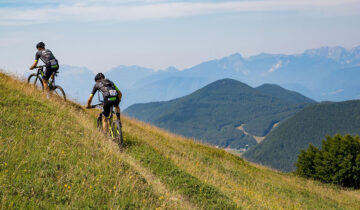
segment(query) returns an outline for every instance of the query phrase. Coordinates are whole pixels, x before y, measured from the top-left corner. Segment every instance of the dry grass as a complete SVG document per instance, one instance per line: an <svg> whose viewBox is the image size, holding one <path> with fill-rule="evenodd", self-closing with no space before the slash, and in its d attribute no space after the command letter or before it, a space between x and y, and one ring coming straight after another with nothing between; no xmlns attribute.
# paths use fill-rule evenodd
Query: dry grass
<svg viewBox="0 0 360 210"><path fill-rule="evenodd" d="M182 173L194 177L196 185L207 186L211 189L218 190L232 200L239 208L254 209L360 209L360 191L347 190L286 174L247 162L239 157L207 145L198 143L122 115L125 137L125 142L136 142L120 153L117 145L95 129L95 118L98 114L98 110L85 110L76 103L63 101L54 97L49 101L40 91L0 73L0 88L10 87L14 93L0 92L0 165L0 208L33 208L37 207L48 208L58 207L77 208L97 207L110 208L159 208L182 209L207 208L206 203L200 203L190 195L182 193L181 186L171 186L168 181L171 177L158 176L153 166L144 162L152 159L139 159L133 151L138 147L149 148L154 155L174 167ZM72 190L64 189L65 184L70 185ZM50 134L45 128L51 128Z"/></svg>

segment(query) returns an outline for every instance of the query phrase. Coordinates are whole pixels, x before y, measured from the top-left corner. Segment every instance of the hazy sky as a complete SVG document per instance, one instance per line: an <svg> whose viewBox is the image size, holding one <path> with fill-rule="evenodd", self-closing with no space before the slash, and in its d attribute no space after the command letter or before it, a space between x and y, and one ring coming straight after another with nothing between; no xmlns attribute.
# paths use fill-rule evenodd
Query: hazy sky
<svg viewBox="0 0 360 210"><path fill-rule="evenodd" d="M203 61L222 57L237 52L246 57L262 52L291 54L300 53L309 48L340 45L349 48L360 45L360 0L276 0L210 1L122 0L105 0L101 1L89 0L72 1L68 0L0 0L0 67L13 72L22 72L28 69L34 59L36 42L44 41L49 49L53 51L60 63L78 66L85 66L95 71L104 71L119 65L139 65L159 69L163 69L172 66L182 69L199 63Z"/></svg>

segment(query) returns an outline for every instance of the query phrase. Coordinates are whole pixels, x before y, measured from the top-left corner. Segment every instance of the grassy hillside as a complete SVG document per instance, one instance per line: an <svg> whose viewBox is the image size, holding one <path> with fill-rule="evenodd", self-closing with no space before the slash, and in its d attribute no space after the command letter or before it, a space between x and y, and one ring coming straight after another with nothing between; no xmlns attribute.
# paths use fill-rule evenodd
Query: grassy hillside
<svg viewBox="0 0 360 210"><path fill-rule="evenodd" d="M194 209L232 209L236 208L277 209L283 208L288 209L360 209L360 191L352 191L338 188L274 171L251 164L234 155L227 153L220 149L212 148L166 132L158 128L123 116L126 149L120 152L116 144L106 138L95 129L96 110L86 111L74 103L65 103L54 98L47 100L41 93L27 85L0 74L0 209L25 208L89 208Z"/></svg>
<svg viewBox="0 0 360 210"><path fill-rule="evenodd" d="M295 163L300 150L308 148L310 143L318 147L321 145L321 141L327 136L332 136L338 133L343 135L345 134L360 135L360 102L358 99L353 101L349 101L334 103L323 103L308 107L294 115L294 116L282 123L275 129L259 144L245 153L244 155L248 160L270 166L273 168L284 171L291 171L295 170Z"/></svg>
<svg viewBox="0 0 360 210"><path fill-rule="evenodd" d="M297 104L312 103L316 103L315 101L309 98L308 98L301 94L297 92L288 90L281 87L281 86L273 84L264 84L260 86L255 89L266 95L268 95L282 100L287 102L291 104Z"/></svg>
<svg viewBox="0 0 360 210"><path fill-rule="evenodd" d="M223 79L210 84L191 94L184 97L166 102L158 102L134 105L125 110L127 114L136 118L150 123L173 132L189 137L200 139L206 142L223 147L240 148L244 148L255 145L256 142L253 136L264 136L270 131L274 124L290 116L306 105L291 104L278 98L264 94L253 88L245 84L235 80L229 79ZM243 128L251 135L248 135L236 128L243 124Z"/></svg>

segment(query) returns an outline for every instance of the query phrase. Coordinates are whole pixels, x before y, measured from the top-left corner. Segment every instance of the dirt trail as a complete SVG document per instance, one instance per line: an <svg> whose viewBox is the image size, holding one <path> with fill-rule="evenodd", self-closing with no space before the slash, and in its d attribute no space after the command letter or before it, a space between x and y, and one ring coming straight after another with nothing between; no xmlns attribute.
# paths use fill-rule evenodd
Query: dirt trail
<svg viewBox="0 0 360 210"><path fill-rule="evenodd" d="M244 125L246 124L242 124L236 128L240 130L246 135L252 136L257 142L258 143L262 142L264 140L265 136L261 137L262 136L256 136L248 133L244 128ZM278 127L276 126L280 123L275 123L271 129L270 132L273 128Z"/></svg>
<svg viewBox="0 0 360 210"><path fill-rule="evenodd" d="M155 192L159 197L163 197L164 201L164 205L171 209L199 209L197 206L189 201L180 194L167 188L165 184L161 182L161 180L154 175L149 169L142 167L141 163L126 153L126 151L119 151L118 146L116 143L108 139L103 137L105 136L101 135L98 137L102 136L103 138L101 141L104 145L104 147L108 147L110 151L114 152L121 160L130 165L130 167L140 174L144 178L145 178L147 182L151 185ZM89 121L84 119L87 114L93 115L93 113L89 111L85 112L87 113L79 117L79 115L73 115L79 120L77 121L82 122L84 126L88 129L93 129L93 124Z"/></svg>
<svg viewBox="0 0 360 210"><path fill-rule="evenodd" d="M164 196L164 200L171 208L178 209L198 209L198 207L197 207L182 196L182 195L170 190L163 184L159 178L158 178L151 172L147 169L142 167L140 162L123 152L119 152L119 156L134 169L143 177L145 178L148 183L152 185L155 192L159 194L160 195Z"/></svg>

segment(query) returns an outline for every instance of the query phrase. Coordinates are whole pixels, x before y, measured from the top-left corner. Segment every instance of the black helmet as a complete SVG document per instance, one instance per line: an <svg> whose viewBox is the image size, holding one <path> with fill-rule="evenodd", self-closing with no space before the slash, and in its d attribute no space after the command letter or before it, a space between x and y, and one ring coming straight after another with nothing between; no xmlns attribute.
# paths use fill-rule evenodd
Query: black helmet
<svg viewBox="0 0 360 210"><path fill-rule="evenodd" d="M95 77L95 83L98 79L99 80L103 78L105 78L104 74L100 73L98 73Z"/></svg>
<svg viewBox="0 0 360 210"><path fill-rule="evenodd" d="M39 42L36 46L37 50L39 48L43 48L44 50L45 46L45 43L43 42Z"/></svg>

